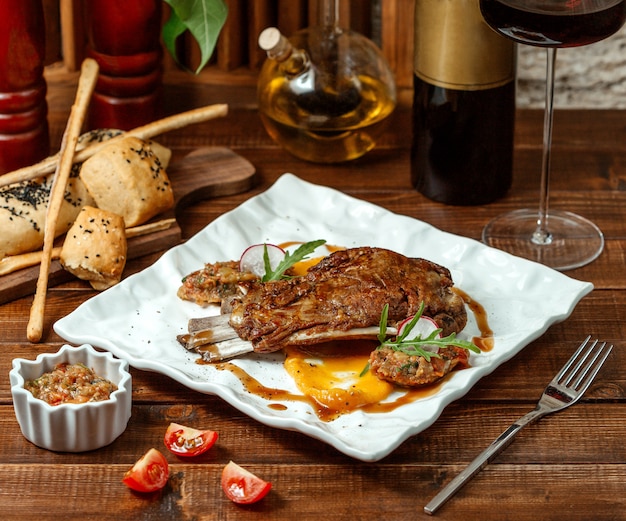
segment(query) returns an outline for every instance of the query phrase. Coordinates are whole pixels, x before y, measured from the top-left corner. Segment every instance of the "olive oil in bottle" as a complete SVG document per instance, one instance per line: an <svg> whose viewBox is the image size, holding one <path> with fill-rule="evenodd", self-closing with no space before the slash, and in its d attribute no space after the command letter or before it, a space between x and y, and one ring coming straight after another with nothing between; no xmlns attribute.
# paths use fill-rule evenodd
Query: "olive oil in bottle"
<svg viewBox="0 0 626 521"><path fill-rule="evenodd" d="M374 147L384 128L387 118L395 108L396 94L393 76L379 49L367 38L351 31L340 29L336 23L334 2L329 2L333 6L329 11L331 15L321 25L300 31L288 39L275 28L268 28L259 36L259 44L269 55L259 75L258 94L260 116L267 131L273 139L296 157L314 162L329 163L348 161L362 156Z"/></svg>

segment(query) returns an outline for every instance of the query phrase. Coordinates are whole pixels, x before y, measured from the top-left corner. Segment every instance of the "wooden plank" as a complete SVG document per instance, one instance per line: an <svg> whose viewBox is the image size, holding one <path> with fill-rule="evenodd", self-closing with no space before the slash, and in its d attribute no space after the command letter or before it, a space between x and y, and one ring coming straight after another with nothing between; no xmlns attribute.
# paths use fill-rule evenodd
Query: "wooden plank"
<svg viewBox="0 0 626 521"><path fill-rule="evenodd" d="M190 32L186 32L182 36L184 52L184 59L183 64L191 71L195 71L199 65L201 61L201 53L199 45L195 39Z"/></svg>
<svg viewBox="0 0 626 521"><path fill-rule="evenodd" d="M382 3L381 24L382 40L381 44L383 52L396 76L396 83L399 88L411 88L413 80L413 38L414 16L414 0L387 0Z"/></svg>
<svg viewBox="0 0 626 521"><path fill-rule="evenodd" d="M371 0L350 0L349 5L349 11L350 29L359 33L369 38L372 36L372 15L373 17L372 8L372 4Z"/></svg>
<svg viewBox="0 0 626 521"><path fill-rule="evenodd" d="M247 45L246 16L244 0L227 0L228 14L226 21L217 43L217 62L218 66L221 70L228 71L232 70L244 64L247 58Z"/></svg>
<svg viewBox="0 0 626 521"><path fill-rule="evenodd" d="M162 43L163 60L162 61L163 70L166 74L170 71L177 71L179 67L174 58L166 48L164 44ZM171 12L171 8L167 3L163 2L162 13L162 25L166 23L170 16Z"/></svg>
<svg viewBox="0 0 626 521"><path fill-rule="evenodd" d="M278 0L278 5L277 9L278 13L278 27L283 34L289 36L308 25L307 10L307 0Z"/></svg>
<svg viewBox="0 0 626 521"><path fill-rule="evenodd" d="M7 521L32 518L32 511L45 512L47 518L71 521L89 519L109 520L144 519L200 519L241 520L243 510L225 499L220 487L220 474L230 455L225 446L209 458L187 462L172 459L170 465L170 481L163 490L153 494L133 494L120 482L129 465L130 454L118 454L104 464L80 464L80 455L63 455L56 464L13 464L0 466L0 471L11 478L11 483L20 484L20 493L5 486L0 493L0 515ZM420 510L439 487L462 469L460 464L430 465L426 466L337 464L329 465L288 465L275 461L276 454L266 454L275 460L265 464L247 463L246 469L273 483L273 489L261 502L244 511L248 518L277 521L310 520L319 519L324 513L332 520L354 519L357 511L359 519L391 519L395 521L431 519ZM539 518L546 521L562 520L565 511L569 520L578 521L620 519L626 487L623 477L624 465L597 464L593 465L496 465L490 466L462 490L439 514L446 519L502 519L502 515L518 521L533 521ZM328 516L329 498L333 498L332 516ZM293 440L293 451L298 451L297 441ZM302 446L310 448L309 441L301 441ZM94 495L94 483L98 483L98 492ZM419 486L398 486L416 482Z"/></svg>
<svg viewBox="0 0 626 521"><path fill-rule="evenodd" d="M259 70L266 58L266 53L258 47L258 36L266 27L276 25L277 21L276 4L270 0L249 0L248 5L248 44L249 68L254 71Z"/></svg>
<svg viewBox="0 0 626 521"><path fill-rule="evenodd" d="M43 0L42 3L44 11L45 33L45 66L54 63L62 59L60 17L59 0Z"/></svg>
<svg viewBox="0 0 626 521"><path fill-rule="evenodd" d="M85 56L86 34L83 19L83 14L82 3L78 0L60 0L60 18L62 38L62 47L63 59L65 67L68 71L76 71L80 69L80 66Z"/></svg>

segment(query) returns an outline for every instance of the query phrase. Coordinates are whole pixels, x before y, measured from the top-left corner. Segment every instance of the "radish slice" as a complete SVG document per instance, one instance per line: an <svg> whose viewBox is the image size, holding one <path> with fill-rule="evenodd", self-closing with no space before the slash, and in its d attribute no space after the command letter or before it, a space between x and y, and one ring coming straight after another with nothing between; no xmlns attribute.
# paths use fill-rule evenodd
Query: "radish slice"
<svg viewBox="0 0 626 521"><path fill-rule="evenodd" d="M285 257L285 250L273 244L257 244L249 247L244 251L240 259L240 263L239 267L241 272L249 272L261 277L265 275L264 252L266 246L271 268L274 270Z"/></svg>
<svg viewBox="0 0 626 521"><path fill-rule="evenodd" d="M419 338L424 339L429 337L436 330L440 329L434 320L429 317L421 316L408 334L405 340L410 340ZM409 317L398 324L398 336L401 336L413 318L414 317ZM421 347L426 351L437 353L439 349L438 346L432 346L426 345ZM435 338L441 338L441 332L439 332Z"/></svg>

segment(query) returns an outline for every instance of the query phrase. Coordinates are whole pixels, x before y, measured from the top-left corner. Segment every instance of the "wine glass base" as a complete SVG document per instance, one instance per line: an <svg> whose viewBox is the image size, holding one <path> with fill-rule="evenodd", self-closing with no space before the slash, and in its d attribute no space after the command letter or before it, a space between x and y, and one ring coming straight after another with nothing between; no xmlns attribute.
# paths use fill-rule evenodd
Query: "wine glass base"
<svg viewBox="0 0 626 521"><path fill-rule="evenodd" d="M524 209L510 212L497 217L486 225L482 234L482 239L485 244L545 265L557 270L563 271L583 266L595 260L604 248L604 237L599 228L592 222L574 213L562 211L551 211L548 216L547 227L550 232L549 237L543 243L533 238L537 230L538 214L537 210Z"/></svg>

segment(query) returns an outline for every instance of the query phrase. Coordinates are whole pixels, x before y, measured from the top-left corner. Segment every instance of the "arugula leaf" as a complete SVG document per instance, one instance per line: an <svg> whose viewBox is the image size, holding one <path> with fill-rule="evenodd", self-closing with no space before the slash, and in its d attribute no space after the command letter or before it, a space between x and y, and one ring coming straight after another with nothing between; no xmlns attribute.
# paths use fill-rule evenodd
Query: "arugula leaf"
<svg viewBox="0 0 626 521"><path fill-rule="evenodd" d="M425 338L419 336L414 339L406 339L422 315L425 306L422 302L418 311L404 329L401 335L397 336L395 340L387 339L385 332L387 328L388 314L388 303L383 308L379 325L380 327L378 337L379 345L376 349L387 347L395 351L404 353L410 356L421 356L428 362L433 358L442 358L439 354L425 349L426 346L435 346L442 348L453 346L469 350L476 353L480 353L480 349L472 342L457 338L455 333L452 333L446 337L438 338L442 329L437 329L432 332ZM366 366L360 374L361 377L370 369L369 361Z"/></svg>
<svg viewBox="0 0 626 521"><path fill-rule="evenodd" d="M406 339L417 322L422 315L425 306L422 302L418 311L409 323L405 328L402 334L393 341L389 339L383 339L377 349L384 347L389 347L395 351L402 352L411 356L423 356L428 362L433 357L441 358L439 354L422 349L425 346L435 346L442 348L453 346L469 350L476 353L480 353L480 349L472 342L457 338L455 333L452 333L446 337L438 338L442 329L437 329L432 332L425 338L418 336L413 339ZM386 330L387 312L388 305L386 304L381 317L381 331Z"/></svg>
<svg viewBox="0 0 626 521"><path fill-rule="evenodd" d="M261 282L280 280L288 269L298 262L304 259L318 247L326 243L326 240L318 240L305 243L300 246L291 254L287 252L284 258L274 270L271 268L266 245L264 251L264 259L265 275L261 278Z"/></svg>
<svg viewBox="0 0 626 521"><path fill-rule="evenodd" d="M164 0L171 8L171 16L164 25L162 31L163 40L166 47L178 64L182 66L178 57L176 46L176 40L188 29L199 45L201 52L201 60L195 72L197 74L206 64L213 53L219 35L227 17L228 11L227 7L223 0Z"/></svg>
<svg viewBox="0 0 626 521"><path fill-rule="evenodd" d="M386 340L387 336L386 333L388 317L389 304L385 304L382 311L381 316L379 323L379 332L377 337L380 344L383 344Z"/></svg>
<svg viewBox="0 0 626 521"><path fill-rule="evenodd" d="M443 348L454 346L469 350L476 353L480 353L480 349L476 345L471 342L457 338L455 333L451 333L448 337L436 338L441 330L436 330L425 338L418 337L417 339L392 342L387 340L383 345L391 348L395 351L399 351L411 356L423 356L428 362L433 357L440 358L440 354L424 350L421 346L436 346Z"/></svg>

